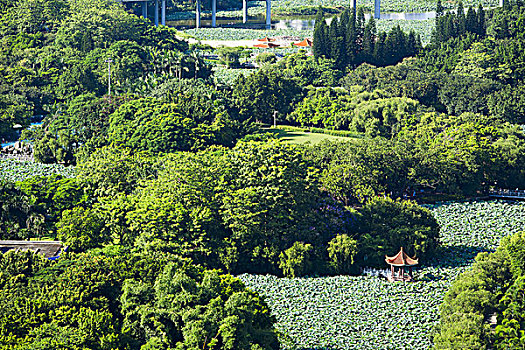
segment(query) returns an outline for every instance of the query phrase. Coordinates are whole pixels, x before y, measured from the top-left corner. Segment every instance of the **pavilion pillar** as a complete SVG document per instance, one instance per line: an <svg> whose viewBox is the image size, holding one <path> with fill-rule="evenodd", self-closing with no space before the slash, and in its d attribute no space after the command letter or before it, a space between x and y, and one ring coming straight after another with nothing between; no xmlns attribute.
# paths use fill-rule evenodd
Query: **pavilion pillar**
<svg viewBox="0 0 525 350"><path fill-rule="evenodd" d="M147 19L148 15L147 6L147 2L142 2L141 5L142 13L142 17L146 19Z"/></svg>
<svg viewBox="0 0 525 350"><path fill-rule="evenodd" d="M355 10L357 6L357 3L356 5L357 0L351 0L350 3L351 8Z"/></svg>
<svg viewBox="0 0 525 350"><path fill-rule="evenodd" d="M159 0L155 0L155 12L154 16L155 26L158 26L159 24Z"/></svg>
<svg viewBox="0 0 525 350"><path fill-rule="evenodd" d="M200 28L201 26L201 2L200 0L196 0L196 28Z"/></svg>
<svg viewBox="0 0 525 350"><path fill-rule="evenodd" d="M247 0L243 0L243 23L247 23L248 13Z"/></svg>
<svg viewBox="0 0 525 350"><path fill-rule="evenodd" d="M271 29L271 0L266 0L266 29Z"/></svg>
<svg viewBox="0 0 525 350"><path fill-rule="evenodd" d="M214 29L216 26L216 20L217 4L217 0L212 0L212 23L211 25Z"/></svg>
<svg viewBox="0 0 525 350"><path fill-rule="evenodd" d="M374 10L375 8L374 14L374 18L379 19L380 19L380 0L375 0L375 5Z"/></svg>
<svg viewBox="0 0 525 350"><path fill-rule="evenodd" d="M505 0L499 0L499 5L500 7L504 7L505 5Z"/></svg>
<svg viewBox="0 0 525 350"><path fill-rule="evenodd" d="M161 23L162 25L166 25L166 0L162 0L162 5L161 10L162 12L161 17Z"/></svg>

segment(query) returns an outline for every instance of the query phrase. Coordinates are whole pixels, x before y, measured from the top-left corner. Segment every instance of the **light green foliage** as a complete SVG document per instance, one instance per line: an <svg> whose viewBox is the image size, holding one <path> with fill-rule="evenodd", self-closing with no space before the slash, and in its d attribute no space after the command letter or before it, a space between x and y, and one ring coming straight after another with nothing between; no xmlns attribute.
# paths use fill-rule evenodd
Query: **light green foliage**
<svg viewBox="0 0 525 350"><path fill-rule="evenodd" d="M244 75L245 77L253 72L248 69L236 69L221 67L213 67L213 77L218 85L223 84L229 86L233 86L239 75Z"/></svg>
<svg viewBox="0 0 525 350"><path fill-rule="evenodd" d="M275 63L277 60L275 53L260 53L256 58L256 62L260 65L264 65L271 64Z"/></svg>
<svg viewBox="0 0 525 350"><path fill-rule="evenodd" d="M97 207L108 224L113 238L127 245L131 245L141 250L168 252L191 258L207 266L223 266L229 271L278 272L279 254L297 241L302 241L325 251L330 228L321 219L332 220L329 215L318 211L321 198L317 186L317 172L305 161L299 148L276 140L264 142L241 142L231 150L220 148L213 148L193 154L181 152L164 157L153 163L139 157L113 154L107 150L81 166L80 176L94 192L105 196ZM98 170L91 174L90 169L98 169L109 175L101 179ZM104 153L107 157L97 165L97 158ZM115 163L122 164L118 169L113 169ZM147 171L157 169L157 175ZM116 188L123 188L118 196Z"/></svg>
<svg viewBox="0 0 525 350"><path fill-rule="evenodd" d="M342 274L349 273L353 272L354 258L358 250L357 241L345 234L335 236L328 244L328 255L330 259L335 272L338 274Z"/></svg>
<svg viewBox="0 0 525 350"><path fill-rule="evenodd" d="M247 291L242 283L228 275L222 275L216 270L199 272L181 268L173 264L168 264L157 278L153 286L129 279L124 283L121 301L123 306L124 324L134 338L142 342L147 341L150 348L156 343L154 347L186 349L214 348L221 349L250 349L257 344L262 349L278 349L278 343L271 328L273 321L265 304L255 293Z"/></svg>
<svg viewBox="0 0 525 350"><path fill-rule="evenodd" d="M371 93L364 91L360 87L355 87L350 90L325 88L310 90L307 96L298 104L294 107L293 111L286 118L293 123L298 123L304 126L316 126L361 132L371 137L382 136L389 138L398 131L403 121L416 112L419 104L417 101L400 97L392 97L380 90L376 90Z"/></svg>
<svg viewBox="0 0 525 350"><path fill-rule="evenodd" d="M225 65L229 68L235 68L239 67L239 59L242 52L242 49L237 48L225 47L217 50L219 56L221 60L221 63Z"/></svg>
<svg viewBox="0 0 525 350"><path fill-rule="evenodd" d="M471 269L463 273L452 285L446 296L443 304L440 308L441 314L441 322L435 340L437 349L461 348L478 349L493 348L502 349L518 347L523 343L523 332L525 332L523 313L524 308L523 297L523 247L525 243L525 236L522 232L500 240L500 245L494 253L490 254L486 253L480 254L476 257L476 262ZM498 324L495 330L495 337L491 335L483 320L495 312L498 314ZM471 335L465 338L465 333Z"/></svg>
<svg viewBox="0 0 525 350"><path fill-rule="evenodd" d="M323 170L321 181L323 187L330 195L346 204L357 202L363 203L374 195L387 194L394 198L400 198L411 184L410 179L410 164L414 161L406 143L377 139L354 140L353 142L321 143L311 149L310 155Z"/></svg>
<svg viewBox="0 0 525 350"><path fill-rule="evenodd" d="M233 124L226 111L203 110L201 114L190 115L182 103L166 103L160 100L152 99L139 99L124 104L111 116L108 131L109 138L108 142L118 146L128 147L138 151L149 151L154 153L201 149L211 144L232 143L229 138L221 138L232 133ZM191 101L191 96L185 96L187 101Z"/></svg>
<svg viewBox="0 0 525 350"><path fill-rule="evenodd" d="M316 86L334 86L338 84L338 80L343 76L342 72L336 68L334 61L326 58L318 58L317 60L312 56L307 56L307 52L303 50L298 53L287 55L275 65L271 68L287 76L290 76L302 86L307 86L311 85Z"/></svg>
<svg viewBox="0 0 525 350"><path fill-rule="evenodd" d="M121 149L108 147L104 147L97 150L79 164L77 168L78 178L88 190L93 192L98 197L107 197L131 193L136 187L139 182L156 176L159 166L154 158L148 153L131 152L129 149Z"/></svg>
<svg viewBox="0 0 525 350"><path fill-rule="evenodd" d="M311 269L312 263L312 254L313 248L311 244L307 244L297 241L289 248L282 252L279 257L280 261L279 266L283 272L284 276L293 278L303 276L309 273Z"/></svg>
<svg viewBox="0 0 525 350"><path fill-rule="evenodd" d="M57 231L57 238L60 240L73 251L77 252L86 251L93 248L100 247L103 243L107 242L109 238L104 227L104 222L101 216L97 211L80 207L75 207L70 210L64 210L59 221L56 223Z"/></svg>
<svg viewBox="0 0 525 350"><path fill-rule="evenodd" d="M212 346L216 349L248 349L258 344L258 349L277 350L279 346L273 326L275 320L264 301L255 293L246 289L239 280L215 270L203 270L187 262L165 255L133 255L120 247L114 246L103 250L92 250L90 254L63 254L58 262L50 262L39 255L29 252L0 254L0 295L4 301L0 314L0 349L21 349L62 348L81 349L122 349L159 348L200 349L204 346Z"/></svg>

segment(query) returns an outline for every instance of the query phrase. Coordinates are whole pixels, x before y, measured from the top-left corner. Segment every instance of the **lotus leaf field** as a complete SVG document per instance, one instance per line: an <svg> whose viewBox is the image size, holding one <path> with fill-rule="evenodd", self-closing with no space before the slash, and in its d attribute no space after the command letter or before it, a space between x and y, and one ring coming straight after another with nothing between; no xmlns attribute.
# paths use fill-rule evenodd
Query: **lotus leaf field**
<svg viewBox="0 0 525 350"><path fill-rule="evenodd" d="M0 181L15 182L21 181L34 176L49 176L54 174L58 174L67 177L73 177L75 176L73 167L68 167L58 164L44 164L27 161L20 161L12 159L6 159L4 160L0 160Z"/></svg>
<svg viewBox="0 0 525 350"><path fill-rule="evenodd" d="M240 40L254 40L265 37L277 37L286 36L297 37L301 41L304 37L313 37L313 30L280 29L270 30L244 29L238 28L201 28L197 29L188 29L183 32L199 40L229 41ZM376 25L378 30L388 32L395 26L399 25L407 33L413 30L420 35L423 43L430 42L432 30L435 28L435 19L429 19L427 20L378 20ZM279 52L283 53L281 49Z"/></svg>
<svg viewBox="0 0 525 350"><path fill-rule="evenodd" d="M315 14L316 9L320 6L335 11L340 11L349 6L349 0L272 0L271 4L272 10L272 15L278 15L283 16L287 15L310 14ZM436 0L412 0L408 1L392 0L381 0L381 10L383 13L390 12L410 12L415 13L435 11L436 5ZM249 16L264 16L266 12L264 1L253 0L248 2L248 10ZM463 3L466 9L470 6L477 7L480 2L485 8L498 6L498 0L485 0L479 1L473 0L466 0ZM217 15L221 18L242 18L242 12L240 9L236 10L222 10L219 8ZM374 0L361 0L357 3L364 8L366 12L370 13L374 11ZM456 9L459 1L441 1L445 9ZM172 19L179 18L194 18L194 15L179 12L176 16L172 15Z"/></svg>
<svg viewBox="0 0 525 350"><path fill-rule="evenodd" d="M525 229L525 204L500 201L451 203L429 206L441 226L441 241L444 246L439 257L416 270L416 283L390 283L380 277L360 276L313 277L289 279L272 276L250 275L246 274L239 276L250 288L264 295L278 321L277 327L282 334L283 349L430 349L433 328L439 321L438 308L451 282L472 263L476 254L481 251L492 251L497 245L501 238Z"/></svg>

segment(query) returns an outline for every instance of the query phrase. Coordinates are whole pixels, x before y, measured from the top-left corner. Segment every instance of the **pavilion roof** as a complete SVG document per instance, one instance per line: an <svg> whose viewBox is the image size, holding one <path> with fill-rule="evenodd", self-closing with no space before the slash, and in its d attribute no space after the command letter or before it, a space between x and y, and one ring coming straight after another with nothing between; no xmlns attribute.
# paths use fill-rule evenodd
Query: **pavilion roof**
<svg viewBox="0 0 525 350"><path fill-rule="evenodd" d="M395 266L410 266L417 265L418 263L418 259L412 258L410 258L404 251L402 246L400 250L395 256L391 257L385 256L385 261L389 264Z"/></svg>
<svg viewBox="0 0 525 350"><path fill-rule="evenodd" d="M278 44L271 43L267 42L269 43L262 43L253 45L254 47L263 48L273 48L281 46Z"/></svg>
<svg viewBox="0 0 525 350"><path fill-rule="evenodd" d="M257 39L258 41L267 42L271 42L276 40L277 39L266 37L265 38Z"/></svg>
<svg viewBox="0 0 525 350"><path fill-rule="evenodd" d="M294 43L293 45L303 47L312 47L313 45L313 41L311 39L307 38L304 39L304 40L298 43Z"/></svg>

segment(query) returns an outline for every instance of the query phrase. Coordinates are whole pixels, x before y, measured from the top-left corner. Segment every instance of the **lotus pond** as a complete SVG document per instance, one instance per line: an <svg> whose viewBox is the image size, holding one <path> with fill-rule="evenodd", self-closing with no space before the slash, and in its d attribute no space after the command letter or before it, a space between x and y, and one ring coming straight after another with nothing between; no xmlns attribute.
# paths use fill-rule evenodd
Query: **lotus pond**
<svg viewBox="0 0 525 350"><path fill-rule="evenodd" d="M10 159L0 160L0 181L15 182L21 181L34 176L49 176L54 174L58 174L67 177L73 177L75 176L73 167L67 167L57 164L43 164L35 162L25 161L21 161Z"/></svg>
<svg viewBox="0 0 525 350"><path fill-rule="evenodd" d="M340 12L345 8L349 6L349 0L272 0L271 3L272 16L308 15L314 15L320 6L326 9L331 9L331 12ZM435 11L436 7L436 0L412 0L408 1L392 0L381 0L381 13L418 13ZM266 12L266 2L257 0L248 0L248 13L250 17L264 16ZM498 0L464 0L463 3L466 9L470 6L476 7L481 3L485 8L499 6ZM219 7L216 15L220 18L242 18L242 9L234 9L224 10ZM195 17L194 11L172 13L168 15L169 20L190 19ZM362 6L367 13L374 12L374 0L359 0L357 6ZM451 0L453 1L441 1L445 9L456 9L459 1Z"/></svg>
<svg viewBox="0 0 525 350"><path fill-rule="evenodd" d="M266 30L235 28L201 28L197 29L189 29L182 31L195 39L202 40L233 41L234 40L255 40L259 38L287 36L296 37L301 41L304 37L313 37L313 29L300 30L291 28L281 29ZM389 32L394 26L398 25L407 33L413 30L420 35L423 43L430 42L432 30L435 28L435 19L419 20L403 20L381 19L376 24L378 31L382 31Z"/></svg>
<svg viewBox="0 0 525 350"><path fill-rule="evenodd" d="M249 287L265 296L267 301L278 320L277 327L282 333L283 349L427 349L431 347L432 330L439 321L438 308L451 282L472 263L476 254L481 251L491 251L497 246L501 238L525 229L525 204L501 201L453 203L429 206L441 226L441 240L443 244L443 251L439 259L430 262L416 271L417 283L389 283L379 277L359 276L314 277L290 279L246 274L239 276Z"/></svg>

